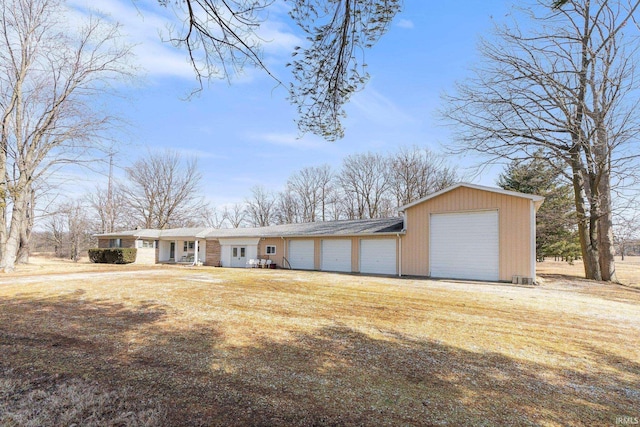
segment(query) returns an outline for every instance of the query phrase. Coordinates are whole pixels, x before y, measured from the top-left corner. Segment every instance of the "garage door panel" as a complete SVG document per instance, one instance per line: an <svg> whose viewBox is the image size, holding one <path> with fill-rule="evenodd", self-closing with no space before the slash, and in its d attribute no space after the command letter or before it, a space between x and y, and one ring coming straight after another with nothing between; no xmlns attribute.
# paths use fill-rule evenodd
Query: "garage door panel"
<svg viewBox="0 0 640 427"><path fill-rule="evenodd" d="M360 272L374 274L396 274L397 270L396 255L396 239L364 239L360 241Z"/></svg>
<svg viewBox="0 0 640 427"><path fill-rule="evenodd" d="M314 240L291 240L289 243L289 263L293 269L312 270L315 268L314 255Z"/></svg>
<svg viewBox="0 0 640 427"><path fill-rule="evenodd" d="M482 212L473 212L431 215L431 233L430 268L432 277L439 277L482 280L498 280L499 274L498 211L484 211Z"/></svg>
<svg viewBox="0 0 640 427"><path fill-rule="evenodd" d="M322 253L321 270L327 271L346 272L351 272L351 239L332 239L330 240L322 240Z"/></svg>

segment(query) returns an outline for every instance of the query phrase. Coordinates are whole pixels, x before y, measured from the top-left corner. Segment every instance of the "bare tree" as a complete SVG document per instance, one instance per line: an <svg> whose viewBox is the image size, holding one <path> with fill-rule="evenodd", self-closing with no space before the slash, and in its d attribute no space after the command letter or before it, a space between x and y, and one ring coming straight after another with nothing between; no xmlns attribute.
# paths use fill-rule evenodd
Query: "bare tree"
<svg viewBox="0 0 640 427"><path fill-rule="evenodd" d="M391 155L390 162L391 188L398 206L405 205L452 185L459 180L455 169L447 164L444 156L436 154L428 149L422 149L414 145L413 147L401 147L397 153Z"/></svg>
<svg viewBox="0 0 640 427"><path fill-rule="evenodd" d="M629 209L614 216L613 233L615 243L618 249L618 252L621 258L624 262L627 251L627 247L632 243L640 239L640 213L635 209Z"/></svg>
<svg viewBox="0 0 640 427"><path fill-rule="evenodd" d="M217 228L215 229L225 228L226 222L226 218L223 211L221 212L214 206L209 205L202 210L201 217L204 225L208 227Z"/></svg>
<svg viewBox="0 0 640 427"><path fill-rule="evenodd" d="M378 154L367 153L351 155L345 158L338 180L343 191L347 196L349 203L347 210L352 212L347 216L359 219L368 218L377 218L385 215L382 207L385 203L390 187L390 177L388 163L384 157Z"/></svg>
<svg viewBox="0 0 640 427"><path fill-rule="evenodd" d="M69 243L69 258L75 262L79 260L82 254L88 247L91 240L91 224L87 207L81 201L77 200L69 203L63 206L63 211L66 216L67 222L68 237Z"/></svg>
<svg viewBox="0 0 640 427"><path fill-rule="evenodd" d="M88 203L95 213L98 221L98 232L103 233L109 233L131 228L135 225L131 220L129 204L127 197L120 186L114 185L110 192L108 188L96 187L94 191L88 194L86 197Z"/></svg>
<svg viewBox="0 0 640 427"><path fill-rule="evenodd" d="M170 150L166 150L161 152L149 153L147 157L136 161L132 166L125 168L127 180L127 185L120 185L123 191L135 217L140 224L146 228L160 228L186 226L191 224L193 217L198 217L206 205L199 192L199 185L201 178L197 165L197 160L193 159L184 161L179 153Z"/></svg>
<svg viewBox="0 0 640 427"><path fill-rule="evenodd" d="M313 222L319 220L325 220L327 213L327 200L330 196L334 179L333 173L329 165L324 165L317 167L306 167L292 175L287 182L287 188L291 195L297 200L302 222Z"/></svg>
<svg viewBox="0 0 640 427"><path fill-rule="evenodd" d="M91 18L85 26L77 32L66 30L62 3L56 0L6 0L1 3L0 32L0 176L4 178L0 183L0 254L4 271L13 270L19 248L24 237L35 183L46 178L54 165L66 162L76 162L91 149L97 147L99 136L112 120L111 116L95 107L96 97L110 93L110 82L127 74L128 47L118 45L119 36L117 27L108 27L96 18Z"/></svg>
<svg viewBox="0 0 640 427"><path fill-rule="evenodd" d="M256 227L262 227L271 225L273 221L275 212L276 202L274 195L266 190L263 186L257 185L251 188L251 198L247 199L245 203L247 216L252 225Z"/></svg>
<svg viewBox="0 0 640 427"><path fill-rule="evenodd" d="M301 131L314 133L333 141L344 136L340 120L344 115L343 106L354 92L362 89L368 78L364 56L365 50L371 47L387 30L391 21L400 9L400 0L344 0L327 2L323 0L291 0L290 16L307 35L308 47L296 47L291 65L294 79L289 88L290 99L299 111L298 125ZM186 48L201 88L203 79L220 78L229 79L248 65L264 70L280 85L280 80L271 73L262 59L259 27L268 17L273 0L230 0L219 2L208 0L187 0L183 2L171 2L167 0L158 0L159 4L166 6L172 5L177 15L183 19L183 25L172 31L169 39L174 45Z"/></svg>
<svg viewBox="0 0 640 427"><path fill-rule="evenodd" d="M225 207L223 211L223 216L232 228L239 228L245 225L246 217L246 208L243 204L239 203L235 203L231 208Z"/></svg>
<svg viewBox="0 0 640 427"><path fill-rule="evenodd" d="M68 200L59 204L55 209L56 210L48 215L47 226L49 233L50 242L54 245L55 255L59 257L67 257L75 262L79 260L82 253L93 244L92 239L91 232L93 225L89 215L89 208L80 200Z"/></svg>
<svg viewBox="0 0 640 427"><path fill-rule="evenodd" d="M64 217L57 212L50 214L47 219L46 227L49 232L48 237L49 242L54 248L54 254L58 257L63 257L64 252L66 233L66 227L67 225Z"/></svg>
<svg viewBox="0 0 640 427"><path fill-rule="evenodd" d="M629 173L637 159L637 150L630 150L624 146L634 141L640 132L638 123L637 94L638 85L634 76L638 50L637 29L629 25L640 5L639 1L609 0L567 0L557 9L550 10L541 0L538 9L525 11L537 23L526 33L515 25L497 28L497 42L483 42L481 52L484 62L477 70L474 78L459 86L456 94L446 98L450 104L443 114L459 127L457 138L459 151L472 150L487 156L490 161L519 160L532 158L541 149L547 159L564 162L566 176L573 186L579 235L586 277L591 279L616 281L613 253L611 182L620 172ZM536 13L544 10L542 17Z"/></svg>
<svg viewBox="0 0 640 427"><path fill-rule="evenodd" d="M302 222L302 218L300 212L300 204L299 200L291 189L287 186L284 191L278 193L275 211L275 224L288 224Z"/></svg>

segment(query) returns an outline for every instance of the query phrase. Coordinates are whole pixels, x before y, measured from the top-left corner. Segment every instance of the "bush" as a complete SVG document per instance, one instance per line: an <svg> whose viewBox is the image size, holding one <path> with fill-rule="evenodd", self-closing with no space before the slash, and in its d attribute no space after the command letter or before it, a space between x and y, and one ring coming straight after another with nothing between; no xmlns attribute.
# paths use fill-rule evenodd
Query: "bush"
<svg viewBox="0 0 640 427"><path fill-rule="evenodd" d="M131 263L135 262L137 254L137 248L102 248L100 249L89 249L88 254L91 262L96 263L125 264Z"/></svg>

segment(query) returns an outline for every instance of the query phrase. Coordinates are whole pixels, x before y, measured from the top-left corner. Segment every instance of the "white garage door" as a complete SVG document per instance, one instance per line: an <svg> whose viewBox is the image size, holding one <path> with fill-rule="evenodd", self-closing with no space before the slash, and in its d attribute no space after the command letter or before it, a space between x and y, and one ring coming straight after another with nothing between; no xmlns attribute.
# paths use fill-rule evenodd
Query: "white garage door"
<svg viewBox="0 0 640 427"><path fill-rule="evenodd" d="M432 277L451 278L495 281L499 280L499 254L498 211L483 211L481 212L453 213L449 214L432 214L430 224L431 235L430 242L430 268Z"/></svg>
<svg viewBox="0 0 640 427"><path fill-rule="evenodd" d="M379 274L396 274L396 239L366 239L360 241L360 272L364 273Z"/></svg>
<svg viewBox="0 0 640 427"><path fill-rule="evenodd" d="M289 243L289 257L288 259L292 269L312 270L315 268L314 261L314 240L291 240Z"/></svg>
<svg viewBox="0 0 640 427"><path fill-rule="evenodd" d="M351 239L336 239L334 240L322 240L322 253L321 270L327 271L348 272L352 272L351 263Z"/></svg>

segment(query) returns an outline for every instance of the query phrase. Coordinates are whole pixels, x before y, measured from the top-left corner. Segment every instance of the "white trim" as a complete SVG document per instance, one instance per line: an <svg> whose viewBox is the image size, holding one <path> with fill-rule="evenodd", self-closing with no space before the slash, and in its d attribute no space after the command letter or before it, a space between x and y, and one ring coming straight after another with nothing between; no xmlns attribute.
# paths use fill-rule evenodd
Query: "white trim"
<svg viewBox="0 0 640 427"><path fill-rule="evenodd" d="M260 237L249 238L245 237L243 238L218 238L220 245L246 246L253 245L257 246L260 240Z"/></svg>
<svg viewBox="0 0 640 427"><path fill-rule="evenodd" d="M506 190L498 188L484 186L468 183L459 183L422 198L406 205L398 207L398 212L403 212L407 209L431 199L449 192L461 187L465 187L477 190L491 192L511 196L529 199L536 203L540 204L544 201L544 197L536 195L528 194Z"/></svg>
<svg viewBox="0 0 640 427"><path fill-rule="evenodd" d="M402 239L400 235L400 234L397 235L398 243L398 276L401 277L402 275Z"/></svg>
<svg viewBox="0 0 640 427"><path fill-rule="evenodd" d="M535 284L536 278L536 265L537 261L536 246L536 210L535 203L531 200L530 209L530 226L531 234L530 239L531 257L530 261L532 279Z"/></svg>

